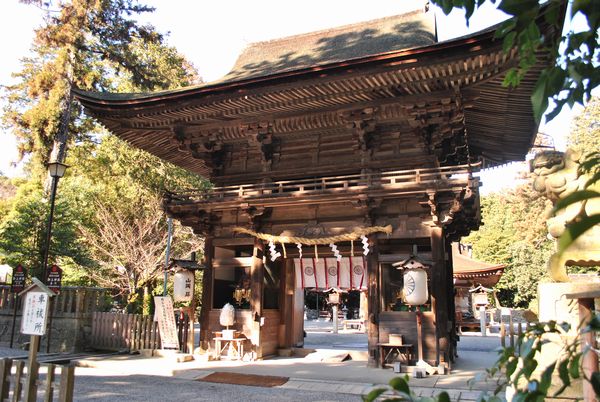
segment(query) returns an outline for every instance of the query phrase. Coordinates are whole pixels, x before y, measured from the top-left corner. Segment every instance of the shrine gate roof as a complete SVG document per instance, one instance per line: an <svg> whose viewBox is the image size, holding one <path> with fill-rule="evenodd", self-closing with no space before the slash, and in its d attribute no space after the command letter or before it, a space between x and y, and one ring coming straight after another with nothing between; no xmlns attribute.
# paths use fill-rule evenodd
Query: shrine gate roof
<svg viewBox="0 0 600 402"><path fill-rule="evenodd" d="M76 91L76 96L88 112L113 133L135 146L191 171L208 176L214 174L215 154L229 147L234 157L247 146L241 144L261 132L282 138L281 148L314 134L344 139L347 148L337 147L341 157L353 152L356 135L347 125L358 118L375 123L380 129L380 147L391 143L387 133L395 132L400 141L416 144L412 151L404 150L402 167L393 165L395 159L378 159L371 167L381 169L404 169L465 164L468 158L483 161L485 167L523 159L533 143L538 127L533 118L530 97L541 70L551 62L547 54L539 54L537 62L514 90L504 87L502 82L508 69L519 64L516 48L504 53L501 40L494 40L494 28L453 40L435 43L435 27L430 13L415 12L409 14L251 45L242 54L231 72L221 80L192 87L144 94L122 94ZM247 167L269 162L273 155L260 155L260 145L249 156ZM246 166L233 167L229 182L241 181ZM557 34L556 30L540 22L540 30L547 35ZM282 163L280 169L297 170L296 165ZM335 148L330 151L335 158Z"/></svg>

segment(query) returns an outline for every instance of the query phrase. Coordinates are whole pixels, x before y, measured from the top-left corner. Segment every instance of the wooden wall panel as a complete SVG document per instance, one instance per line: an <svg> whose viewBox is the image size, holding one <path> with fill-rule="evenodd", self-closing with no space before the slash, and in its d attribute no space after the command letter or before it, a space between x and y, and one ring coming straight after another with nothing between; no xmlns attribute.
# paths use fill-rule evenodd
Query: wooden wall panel
<svg viewBox="0 0 600 402"><path fill-rule="evenodd" d="M264 324L261 328L261 337L262 353L263 357L277 354L277 350L279 347L279 338L278 340L280 318L280 314L279 310L263 310Z"/></svg>
<svg viewBox="0 0 600 402"><path fill-rule="evenodd" d="M416 313L412 312L381 312L379 316L379 342L382 343L388 342L389 338L389 334L402 334L404 343L413 345L413 352L416 357L417 351L417 328ZM435 339L436 333L434 322L434 312L424 312L422 324L423 344L423 355L425 360L433 364L436 359L436 343Z"/></svg>

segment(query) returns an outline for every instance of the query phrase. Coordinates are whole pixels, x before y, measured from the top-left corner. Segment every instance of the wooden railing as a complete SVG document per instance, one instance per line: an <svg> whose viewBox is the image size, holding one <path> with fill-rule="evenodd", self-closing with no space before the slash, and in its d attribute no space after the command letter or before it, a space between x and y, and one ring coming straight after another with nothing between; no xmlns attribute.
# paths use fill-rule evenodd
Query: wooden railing
<svg viewBox="0 0 600 402"><path fill-rule="evenodd" d="M144 349L151 349L153 350L161 348L160 336L157 323L153 321L153 317L136 314L128 314L108 312L93 312L92 323L91 346L98 349L107 350L118 350L127 349L131 351L136 351ZM181 351L186 352L188 336L193 336L193 334L188 334L189 322L189 316L177 314L176 319L177 330Z"/></svg>
<svg viewBox="0 0 600 402"><path fill-rule="evenodd" d="M101 306L103 302L103 296L106 290L101 288L69 287L63 287L52 303L52 313L54 317L77 316L90 314ZM0 286L0 312L5 314L12 313L16 299L16 295L10 291L10 286ZM17 312L21 310L21 300L18 300Z"/></svg>
<svg viewBox="0 0 600 402"><path fill-rule="evenodd" d="M246 184L231 186L215 187L208 191L202 190L192 190L170 195L173 201L203 201L210 202L242 199L282 197L315 195L340 192L368 190L416 190L431 187L448 187L465 184L479 165L461 165L449 167L380 172L350 175L279 181L266 183Z"/></svg>
<svg viewBox="0 0 600 402"><path fill-rule="evenodd" d="M38 378L28 379L29 373L25 374L25 370L26 361L22 360L13 360L6 358L0 360L0 399L3 401L11 401L15 402L28 400L33 402L37 399ZM48 364L46 379L44 383L38 384L43 386L42 392L44 401L50 402L54 400L55 391L58 390L58 402L68 402L73 401L73 394L75 374L75 366L58 366L54 364ZM60 380L57 382L56 369L60 367ZM36 362L38 369L32 371L39 374L39 363Z"/></svg>

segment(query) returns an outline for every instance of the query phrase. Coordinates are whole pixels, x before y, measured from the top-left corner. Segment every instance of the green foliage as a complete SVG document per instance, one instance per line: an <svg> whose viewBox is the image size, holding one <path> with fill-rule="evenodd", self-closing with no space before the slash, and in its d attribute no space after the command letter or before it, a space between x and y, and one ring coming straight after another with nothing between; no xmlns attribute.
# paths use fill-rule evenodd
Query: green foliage
<svg viewBox="0 0 600 402"><path fill-rule="evenodd" d="M555 106L545 117L548 121L557 116L565 105L583 104L590 99L592 90L600 84L600 69L596 68L600 61L599 39L600 29L600 9L596 1L584 0L576 0L571 3L571 10L569 18L573 19L578 14L585 17L589 29L579 32L569 31L562 35L562 20L561 15L566 4L565 0L548 0L542 8L537 0L500 0L498 8L513 17L501 25L495 34L498 39L503 38L503 51L508 52L516 48L519 55L519 65L507 72L503 83L508 86L516 86L535 63L538 51L548 51L554 63L542 71L534 89L531 99L535 118L539 122L546 111L551 98ZM600 215L587 216L583 209L575 220L569 224L559 241L560 253L565 250L589 229L600 222ZM487 0L434 0L447 15L455 8L465 9L467 22L475 10ZM585 132L576 134L587 139L581 142L586 153L598 150L598 135L593 135L598 129L597 119L587 127L594 127L593 132L589 135ZM600 158L592 154L588 159L590 166L596 171L600 170ZM542 35L538 27L542 23L552 26L556 34ZM600 175L593 175L592 181L587 187L594 185L600 180ZM598 103L591 102L596 110ZM591 144L591 148L584 147ZM591 109L590 114L595 115Z"/></svg>
<svg viewBox="0 0 600 402"><path fill-rule="evenodd" d="M448 393L444 391L433 397L418 397L410 390L408 374L404 376L392 378L389 382L389 386L385 387L378 387L373 389L366 395L362 396L363 401L367 402L382 401L388 402L395 401L428 402L450 402L450 398Z"/></svg>
<svg viewBox="0 0 600 402"><path fill-rule="evenodd" d="M134 0L70 0L53 5L59 10L48 15L45 25L36 30L36 36L32 47L33 56L23 59L23 69L14 75L18 80L17 84L8 87L4 96L7 105L3 117L3 122L19 140L19 148L21 155L31 154L30 168L34 175L43 178L45 165L53 149L58 160L63 160L66 146L88 138L94 127L93 120L84 115L80 106L76 104L69 110L69 94L73 87L86 90L107 91L129 90L148 91L174 88L191 84L198 79L193 67L172 48L163 43L164 38L151 26L139 24L135 18L138 14L150 12L154 9L139 4Z"/></svg>
<svg viewBox="0 0 600 402"><path fill-rule="evenodd" d="M507 269L505 273L496 287L499 291L498 296L502 303L512 307L523 308L528 308L530 304L537 296L537 287L539 282L549 280L549 276L546 267L548 259L553 252L553 246L551 242L547 241L537 248L533 244L521 241L510 245L508 249L510 257Z"/></svg>
<svg viewBox="0 0 600 402"><path fill-rule="evenodd" d="M97 134L99 143L89 141L72 149L69 157L71 185L79 189L79 195L86 211L92 211L90 217L79 228L83 240L96 264L86 268L88 276L98 284L113 289L116 295L122 296L122 301L129 311L136 312L144 305L148 312L148 303L143 303L144 291L150 294L162 275L167 231L166 218L161 208L160 198L165 190L180 190L184 188L207 188L208 182L143 151L136 149L114 136L107 134ZM185 257L192 251L199 249L201 242L191 231L176 224L173 239L172 256Z"/></svg>
<svg viewBox="0 0 600 402"><path fill-rule="evenodd" d="M497 29L496 37L503 40L503 47L505 52L517 49L520 63L506 73L504 84L508 86L517 86L536 62L539 52L548 52L554 63L542 71L531 98L535 118L539 122L548 107L550 97L556 105L546 117L549 121L558 114L564 105L572 106L576 103L582 104L591 97L591 91L600 84L600 71L595 67L600 60L598 37L600 25L600 9L594 1L584 0L577 0L572 3L570 16L571 20L578 13L585 17L589 29L577 33L572 30L561 36L564 9L566 1L560 0L549 0L541 7L539 0L500 0L497 7L511 17ZM434 0L447 15L455 8L461 8L465 10L467 21L472 15L475 9L481 6L487 0ZM548 24L553 28L554 34L542 35L538 26L542 24Z"/></svg>
<svg viewBox="0 0 600 402"><path fill-rule="evenodd" d="M573 381L581 378L585 381L591 381L595 387L598 383L593 377L587 377L582 369L581 362L585 353L596 353L588 348L582 351L579 339L585 334L598 330L598 317L594 316L589 324L580 329L580 338L573 338L564 334L570 329L569 324L552 322L538 323L532 326L518 339L515 347L507 347L500 351L498 360L492 368L486 370L488 374L488 378L496 381L498 385L497 393L509 385L513 394L513 400L532 401L542 401L549 397L555 398L560 396L573 385ZM544 363L548 365L540 367L543 347L549 347L550 342L554 344L558 351L553 359Z"/></svg>
<svg viewBox="0 0 600 402"><path fill-rule="evenodd" d="M581 113L573 118L567 140L569 147L584 154L584 155L595 150L600 150L600 97L593 97Z"/></svg>
<svg viewBox="0 0 600 402"><path fill-rule="evenodd" d="M65 284L97 285L102 284L113 288L132 305L140 305L144 286L151 292L164 263L166 225L159 198L166 189L203 188L208 184L199 177L134 148L103 130L74 103L69 115L69 96L72 88L101 91L151 91L176 88L200 82L195 69L173 48L165 45L163 37L153 27L138 24L136 16L153 10L133 0L69 0L52 5L57 11L49 14L44 25L37 30L30 57L23 60L23 69L14 76L20 80L3 93L8 105L3 116L3 123L18 137L21 155L31 154L29 165L30 178L20 186L21 195L0 205L1 253L9 262L38 266L43 245L47 208L39 182L46 177L44 164L52 153L62 161L65 147L69 147L67 176L60 180L50 256L63 266ZM175 256L196 248L200 242L191 232L176 225L173 251ZM110 229L121 227L121 234L113 232L111 240L107 241ZM125 268L126 275L120 274L116 267Z"/></svg>
<svg viewBox="0 0 600 402"><path fill-rule="evenodd" d="M537 283L547 278L546 262L552 253L553 244L546 236L547 231L545 223L551 203L532 190L530 184L525 184L503 194L495 193L482 197L482 219L485 224L478 230L462 240L472 244L474 258L494 264L507 264L504 274L496 287L499 291L498 296L502 304L511 307L527 307L537 294Z"/></svg>
<svg viewBox="0 0 600 402"><path fill-rule="evenodd" d="M43 277L43 259L49 209L49 203L38 184L29 182L20 187L11 209L0 224L0 249L3 253L5 262L14 267L20 263L30 270L31 276ZM86 251L77 235L77 228L81 222L81 216L78 212L78 208L67 198L57 197L51 238L49 264L55 262L61 265L89 265L90 261Z"/></svg>

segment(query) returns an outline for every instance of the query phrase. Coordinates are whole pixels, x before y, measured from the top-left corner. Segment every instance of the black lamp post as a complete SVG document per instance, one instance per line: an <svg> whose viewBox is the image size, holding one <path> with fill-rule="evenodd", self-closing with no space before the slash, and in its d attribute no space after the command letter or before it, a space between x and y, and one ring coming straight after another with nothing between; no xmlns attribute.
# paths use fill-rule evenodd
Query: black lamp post
<svg viewBox="0 0 600 402"><path fill-rule="evenodd" d="M44 277L42 281L45 283L47 282L49 250L50 247L51 233L55 203L55 199L57 188L58 180L64 176L65 171L68 166L65 164L55 161L47 164L49 173L52 178L50 201L50 212L48 220L46 241L44 253L43 270Z"/></svg>

